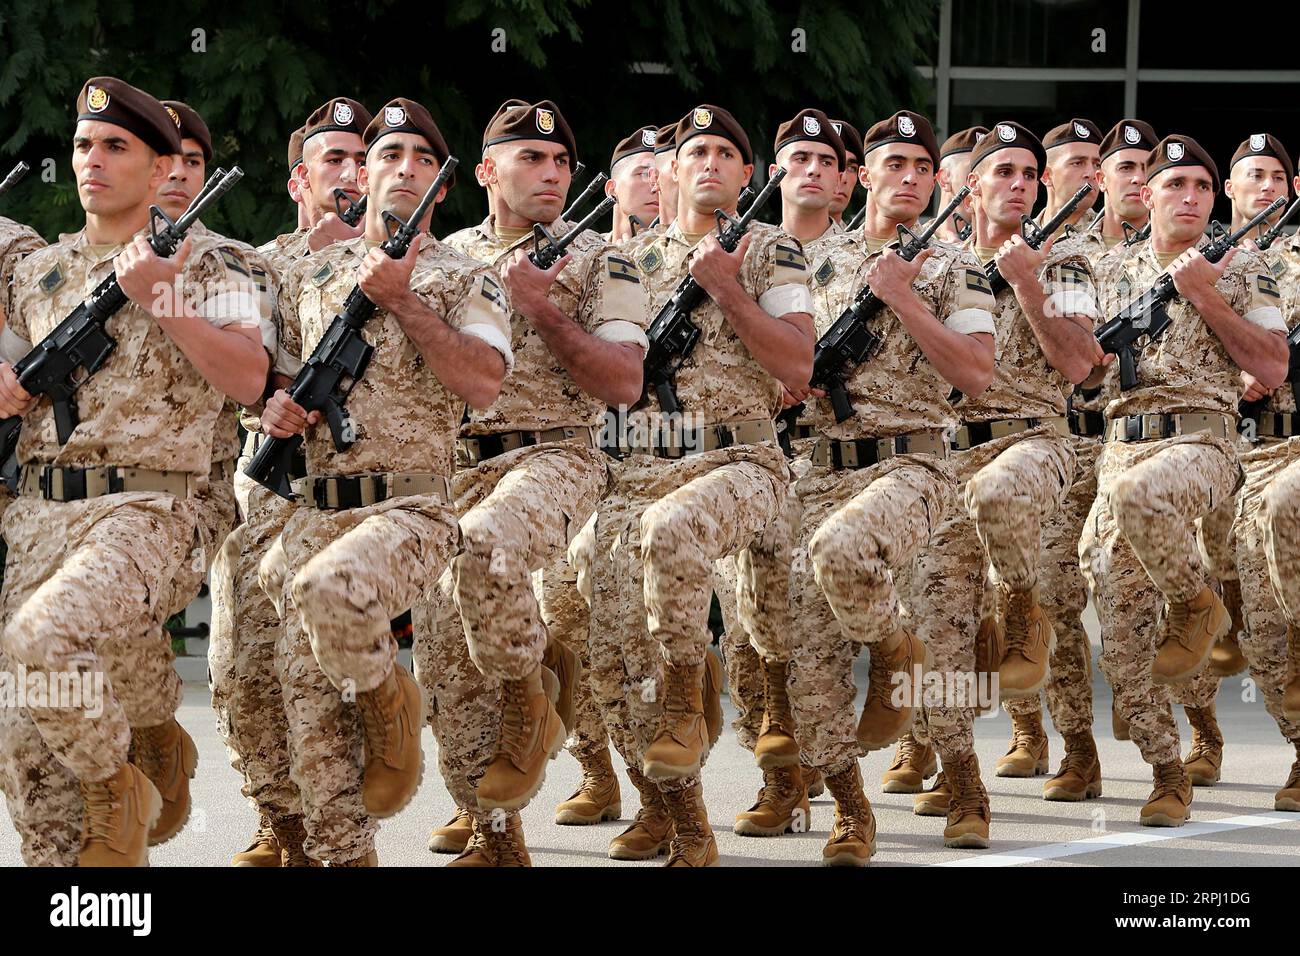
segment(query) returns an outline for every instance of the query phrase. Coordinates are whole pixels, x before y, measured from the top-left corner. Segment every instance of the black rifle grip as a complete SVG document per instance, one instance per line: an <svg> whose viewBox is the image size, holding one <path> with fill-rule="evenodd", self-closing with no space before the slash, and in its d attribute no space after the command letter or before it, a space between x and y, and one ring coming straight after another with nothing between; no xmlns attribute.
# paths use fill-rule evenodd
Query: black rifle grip
<svg viewBox="0 0 1300 956"><path fill-rule="evenodd" d="M854 413L854 408L849 400L847 391L844 381L836 379L830 386L828 393L837 423L841 423L852 417Z"/></svg>
<svg viewBox="0 0 1300 956"><path fill-rule="evenodd" d="M670 379L666 377L655 382L656 395L660 405L661 412L666 415L675 415L680 411L674 387Z"/></svg>
<svg viewBox="0 0 1300 956"><path fill-rule="evenodd" d="M77 425L77 414L71 398L59 399L52 400L52 408L55 420L57 438L60 445L65 445Z"/></svg>
<svg viewBox="0 0 1300 956"><path fill-rule="evenodd" d="M1135 351L1130 347L1120 349L1119 353L1120 371L1120 386L1122 391L1130 390L1137 384Z"/></svg>

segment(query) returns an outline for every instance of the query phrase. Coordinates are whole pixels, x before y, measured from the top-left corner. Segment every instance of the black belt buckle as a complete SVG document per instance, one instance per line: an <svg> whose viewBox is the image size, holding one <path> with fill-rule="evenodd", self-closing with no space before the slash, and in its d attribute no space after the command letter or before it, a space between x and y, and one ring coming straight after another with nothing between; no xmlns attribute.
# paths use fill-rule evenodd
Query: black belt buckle
<svg viewBox="0 0 1300 956"><path fill-rule="evenodd" d="M732 431L728 426L722 425L713 426L718 449L724 449L736 443Z"/></svg>
<svg viewBox="0 0 1300 956"><path fill-rule="evenodd" d="M969 446L973 448L988 442L992 440L992 422L979 422L977 423L968 423L967 428L969 442Z"/></svg>
<svg viewBox="0 0 1300 956"><path fill-rule="evenodd" d="M479 455L477 459L481 462L498 456L504 453L504 441L501 435L484 435L474 439L478 444Z"/></svg>
<svg viewBox="0 0 1300 956"><path fill-rule="evenodd" d="M1124 429L1123 440L1127 442L1143 440L1142 429L1143 415L1129 415L1124 418Z"/></svg>
<svg viewBox="0 0 1300 956"><path fill-rule="evenodd" d="M113 494L124 492L124 479L119 470L116 466L110 466L106 468L106 481L108 493ZM84 472L83 474L83 489L84 487Z"/></svg>
<svg viewBox="0 0 1300 956"><path fill-rule="evenodd" d="M87 496L85 470L76 468L51 468L50 474L57 470L62 473L63 479L62 497L55 499L64 502L79 500L84 500Z"/></svg>

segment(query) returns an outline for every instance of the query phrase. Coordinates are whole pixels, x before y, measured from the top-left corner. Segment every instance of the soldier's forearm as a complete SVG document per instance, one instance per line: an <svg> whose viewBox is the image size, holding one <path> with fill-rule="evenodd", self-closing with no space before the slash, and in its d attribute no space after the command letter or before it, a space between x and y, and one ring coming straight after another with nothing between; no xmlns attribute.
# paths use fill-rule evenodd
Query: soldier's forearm
<svg viewBox="0 0 1300 956"><path fill-rule="evenodd" d="M498 351L480 339L463 334L452 328L413 291L392 312L435 376L447 389L465 400L471 407L482 409L491 405L496 398L505 375L505 360Z"/></svg>
<svg viewBox="0 0 1300 956"><path fill-rule="evenodd" d="M202 317L184 315L179 317L159 316L158 321L163 330L181 350L196 369L213 387L242 405L252 405L261 400L271 362L256 328L233 327L217 328Z"/></svg>

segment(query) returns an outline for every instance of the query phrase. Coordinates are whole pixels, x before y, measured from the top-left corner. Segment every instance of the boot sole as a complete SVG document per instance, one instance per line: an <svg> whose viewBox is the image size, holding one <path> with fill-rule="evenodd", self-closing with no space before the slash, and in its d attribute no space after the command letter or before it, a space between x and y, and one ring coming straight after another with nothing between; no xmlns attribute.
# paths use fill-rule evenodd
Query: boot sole
<svg viewBox="0 0 1300 956"><path fill-rule="evenodd" d="M971 849L987 849L989 845L989 838L976 833L968 833L952 838L945 838L944 844L946 848Z"/></svg>
<svg viewBox="0 0 1300 956"><path fill-rule="evenodd" d="M554 820L556 825L577 826L585 826L594 825L608 821L618 821L621 817L621 804L614 804L606 807L594 815L584 815L574 811L557 811Z"/></svg>
<svg viewBox="0 0 1300 956"><path fill-rule="evenodd" d="M1061 787L1045 788L1043 797L1045 801L1062 802L1081 802L1088 799L1098 798L1102 796L1102 785L1099 781L1087 785L1083 791L1071 790Z"/></svg>
<svg viewBox="0 0 1300 956"><path fill-rule="evenodd" d="M840 867L865 867L870 865L871 858L876 851L873 845L865 858L848 850L844 850L828 855L823 850L823 858L822 862L823 866Z"/></svg>
<svg viewBox="0 0 1300 956"><path fill-rule="evenodd" d="M429 850L436 854L459 854L463 852L468 845L469 841L468 837L464 842L459 843L447 837L431 837L428 846Z"/></svg>
<svg viewBox="0 0 1300 956"><path fill-rule="evenodd" d="M703 764L707 758L709 750L707 749L702 752L700 761L692 765L672 765L657 761L645 761L642 768L642 774L655 782L695 776L699 775Z"/></svg>
<svg viewBox="0 0 1300 956"><path fill-rule="evenodd" d="M1212 777L1196 774L1188 773L1193 786L1204 787L1212 787L1218 783L1221 779L1221 773L1217 774Z"/></svg>
<svg viewBox="0 0 1300 956"><path fill-rule="evenodd" d="M1274 807L1275 811L1286 812L1300 812L1300 799L1285 797L1287 798L1276 798Z"/></svg>
<svg viewBox="0 0 1300 956"><path fill-rule="evenodd" d="M807 797L810 799L814 799L822 796L825 792L825 788L824 784L820 784L809 788L806 792Z"/></svg>
<svg viewBox="0 0 1300 956"><path fill-rule="evenodd" d="M949 810L948 805L939 806L934 804L920 803L913 806L913 814L926 817L947 817Z"/></svg>
<svg viewBox="0 0 1300 956"><path fill-rule="evenodd" d="M800 761L798 752L788 755L768 753L755 757L758 768L766 770L798 765Z"/></svg>
<svg viewBox="0 0 1300 956"><path fill-rule="evenodd" d="M882 792L886 793L909 794L914 794L923 792L924 786L924 779L914 784L910 782L896 779L892 779L882 782Z"/></svg>
<svg viewBox="0 0 1300 956"><path fill-rule="evenodd" d="M733 834L750 837L776 837L794 832L793 819L775 827L765 827L750 820L737 820L733 826Z"/></svg>
<svg viewBox="0 0 1300 956"><path fill-rule="evenodd" d="M1186 817L1172 817L1162 813L1154 814L1147 816L1140 816L1139 822L1142 826L1175 828L1183 826L1191 817L1190 810Z"/></svg>
<svg viewBox="0 0 1300 956"><path fill-rule="evenodd" d="M489 810L500 809L510 811L522 809L540 790L544 783L545 777L545 762L535 782L526 793L508 800L486 800L481 797L476 798L480 810ZM562 723L548 744L547 750L548 754L547 760L554 760L563 747L567 734Z"/></svg>
<svg viewBox="0 0 1300 956"><path fill-rule="evenodd" d="M1045 774L1050 771L1050 763L1046 757L1040 762L1035 764L1033 768L1028 770L1022 767L1007 765L1000 765L995 767L995 776L1007 778L1030 778Z"/></svg>
<svg viewBox="0 0 1300 956"><path fill-rule="evenodd" d="M646 851L635 851L621 848L617 849L611 848L608 853L608 858L623 861L639 861L652 860L667 854L670 848L670 840L666 839L663 843L652 850Z"/></svg>
<svg viewBox="0 0 1300 956"><path fill-rule="evenodd" d="M1155 662L1153 658L1151 671L1153 682L1157 684L1171 685L1184 683L1194 678L1207 666L1217 641L1227 634L1231 626L1230 621L1226 621L1207 644L1205 652L1196 664L1190 668L1175 675L1162 675L1155 670ZM1159 656L1159 647L1155 655Z"/></svg>

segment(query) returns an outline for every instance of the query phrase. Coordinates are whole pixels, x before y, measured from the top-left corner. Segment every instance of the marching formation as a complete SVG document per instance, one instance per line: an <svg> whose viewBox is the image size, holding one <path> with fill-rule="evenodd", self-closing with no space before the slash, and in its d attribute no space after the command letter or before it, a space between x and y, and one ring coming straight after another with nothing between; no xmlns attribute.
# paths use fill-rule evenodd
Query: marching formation
<svg viewBox="0 0 1300 956"><path fill-rule="evenodd" d="M809 829L809 797L829 790L835 808L822 862L867 865L877 828L858 761L870 751L895 748L880 788L915 795L916 814L941 817L945 847L987 848L994 819L984 777L1051 775L1043 704L1066 746L1044 800L1098 799L1105 780L1094 739L1090 644L1080 619L1090 595L1098 613L1116 737L1136 743L1154 778L1142 825L1181 827L1200 788L1219 781L1224 745L1214 714L1220 680L1248 670L1296 760L1274 807L1300 814L1300 240L1284 231L1300 179L1278 138L1251 133L1221 170L1195 140L1123 118L1107 132L1079 117L1039 135L1010 119L938 140L926 117L905 109L865 129L808 107L777 128L765 178L742 123L714 104L630 132L576 202L579 142L555 102L508 99L487 122L472 176L488 198L483 222L437 239L437 205L469 175L422 104L398 96L374 114L348 96L328 99L289 137L286 176L298 228L258 248L205 229L200 218L243 174L212 167L215 139L194 108L97 76L79 94L71 145L85 227L48 245L30 228L0 217L0 439L8 460L1 531L9 549L0 601L0 672L21 677L23 700L0 709L0 782L28 865L134 866L186 825L198 750L175 718L182 694L164 625L210 581L213 611L209 664L217 725L260 823L235 866L375 866L377 826L409 805L424 778L422 730L433 729L442 780L459 809L428 843L458 866L529 866L521 816L561 748L582 765L581 787L554 811L559 825L593 825L623 817L620 768L640 796L632 823L609 841L610 858L703 867L719 861L700 771L723 732L724 687L762 784L734 832L765 837ZM978 765L973 718L1001 704L1013 716L1014 738L994 769ZM397 661L404 619L413 633L414 675ZM1194 735L1184 756L1172 707L1184 706ZM853 668L865 646L870 663L861 711ZM1220 190L1232 200L1231 226L1209 223ZM726 626L717 656L708 619L716 597Z"/></svg>

